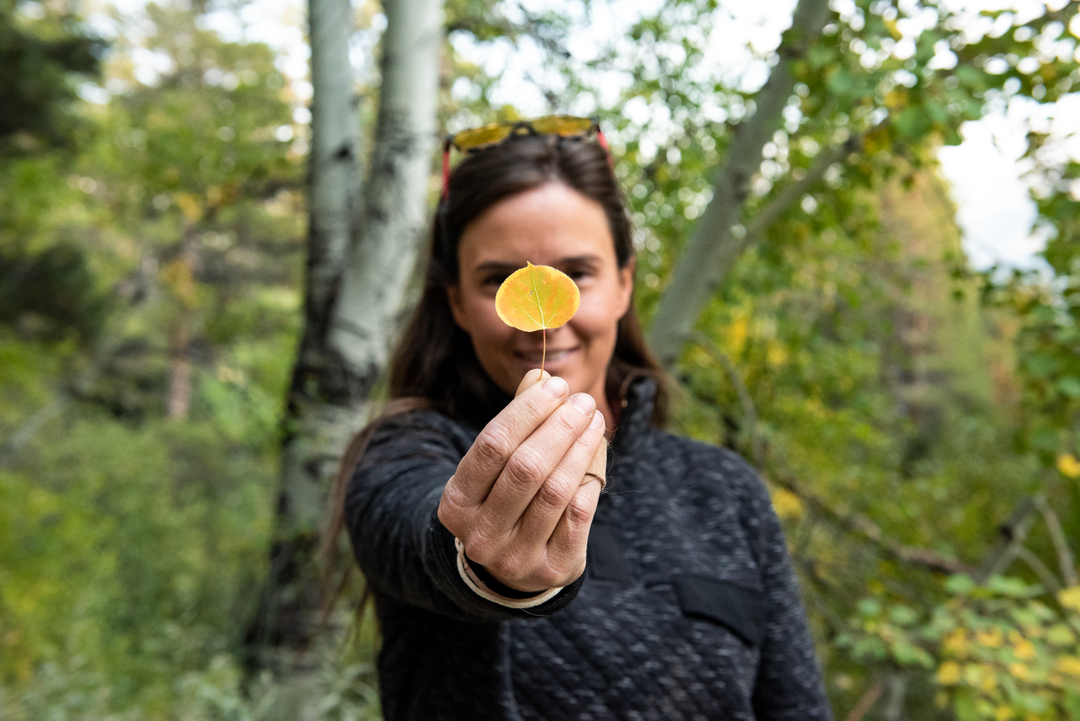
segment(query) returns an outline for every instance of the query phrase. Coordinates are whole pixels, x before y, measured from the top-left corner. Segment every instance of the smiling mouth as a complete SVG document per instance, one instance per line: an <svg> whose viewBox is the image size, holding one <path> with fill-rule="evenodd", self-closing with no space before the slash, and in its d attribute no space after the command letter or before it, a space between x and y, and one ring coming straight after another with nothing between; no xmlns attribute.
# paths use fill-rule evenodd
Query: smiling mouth
<svg viewBox="0 0 1080 721"><path fill-rule="evenodd" d="M544 358L548 364L557 361L568 355L576 350L576 348L570 348L556 351L549 350L546 355L546 360L544 355L540 351L534 352L524 352L520 351L515 353L516 356L528 362L539 364Z"/></svg>

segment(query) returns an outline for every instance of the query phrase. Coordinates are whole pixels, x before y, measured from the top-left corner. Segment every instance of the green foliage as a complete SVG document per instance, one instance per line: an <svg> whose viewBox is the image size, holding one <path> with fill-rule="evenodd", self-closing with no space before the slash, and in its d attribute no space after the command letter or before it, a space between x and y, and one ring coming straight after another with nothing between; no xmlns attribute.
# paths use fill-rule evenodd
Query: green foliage
<svg viewBox="0 0 1080 721"><path fill-rule="evenodd" d="M299 329L306 210L302 192L306 128L291 117L297 99L265 46L227 41L207 28L195 9L149 4L136 32L119 32L104 65L108 103L72 104L89 41L75 18L23 14L10 27L11 4L0 6L0 52L37 52L29 74L54 120L34 122L47 136L80 117L78 152L57 153L36 140L0 165L0 439L27 438L25 446L0 446L0 717L18 719L358 719L378 717L370 658L376 635L369 619L353 652L320 651L318 679L305 689L277 677L244 678L240 649L263 570L276 498L278 425ZM972 277L965 265L946 190L933 174L933 148L958 141L960 124L1017 95L1049 103L1080 83L1074 53L1075 5L1030 18L991 12L962 32L947 7L860 1L836 4L824 36L790 66L797 84L734 234L742 233L830 149L845 148L840 160L756 236L707 307L675 373L682 392L675 423L682 432L736 448L760 467L788 530L837 713L842 718L883 674L903 672L910 680L904 715L919 719L1080 718L1077 699L1066 691L1078 654L1075 596L1052 597L1031 570L1017 565L982 589L897 557L897 544L977 566L1017 502L1038 491L1061 516L1068 542L1080 537L1079 212L1073 192L1080 164L1062 160L1045 133L1028 136L1053 282L1035 275ZM637 303L648 319L709 199L714 170L754 106L753 70L768 68L769 53L752 46L739 72L715 62L713 34L724 30L724 9L710 0L663 3L588 59L567 50L574 17L477 0L447 5L450 46L440 94L440 122L449 130L522 113L505 103L500 80L469 60L465 47L538 48L547 58L535 84L553 110L600 115L637 228ZM148 84L135 77L134 54L149 51L168 69ZM1054 557L1053 539L1039 526L1024 546L1038 559Z"/></svg>
<svg viewBox="0 0 1080 721"><path fill-rule="evenodd" d="M0 164L0 448L0 717L16 719L291 719L294 706L311 719L361 719L377 714L370 664L370 631L357 658L329 653L315 689L293 690L285 678L246 679L240 660L244 630L254 611L267 560L278 479L278 422L298 330L304 224L302 146L293 144L292 98L267 46L225 42L189 10L149 6L139 32L119 35L106 67L112 98L106 105L81 107L83 141L74 155L39 149ZM136 38L145 36L147 49L169 58L173 70L150 85L135 80L130 59Z"/></svg>
<svg viewBox="0 0 1080 721"><path fill-rule="evenodd" d="M95 77L100 69L100 58L104 51L103 41L86 32L72 12L56 13L47 3L4 0L0 3L0 98L3 104L0 114L0 155L19 154L34 150L38 146L69 145L79 124L77 113L73 112L77 81ZM34 20L29 12L31 7L43 16Z"/></svg>
<svg viewBox="0 0 1080 721"><path fill-rule="evenodd" d="M1023 719L1080 719L1080 697L1076 690L1080 681L1080 586L1061 592L1058 604L1049 605L1039 600L1046 589L1013 577L992 577L985 587L977 586L968 576L953 576L935 593L936 603L925 617L904 604L884 604L873 598L858 603L859 614L850 631L839 636L836 644L849 649L853 658L864 664L909 667L934 671L935 706L952 709L960 721Z"/></svg>

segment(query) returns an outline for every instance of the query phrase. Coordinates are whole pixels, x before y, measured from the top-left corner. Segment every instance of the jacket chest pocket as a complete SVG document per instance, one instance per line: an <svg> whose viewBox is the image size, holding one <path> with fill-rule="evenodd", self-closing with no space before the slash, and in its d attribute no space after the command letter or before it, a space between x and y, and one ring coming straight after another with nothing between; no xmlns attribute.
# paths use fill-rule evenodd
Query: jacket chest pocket
<svg viewBox="0 0 1080 721"><path fill-rule="evenodd" d="M752 647L758 647L763 637L765 628L764 596L761 592L712 577L695 574L679 574L673 578L676 595L684 616L708 621L724 627Z"/></svg>

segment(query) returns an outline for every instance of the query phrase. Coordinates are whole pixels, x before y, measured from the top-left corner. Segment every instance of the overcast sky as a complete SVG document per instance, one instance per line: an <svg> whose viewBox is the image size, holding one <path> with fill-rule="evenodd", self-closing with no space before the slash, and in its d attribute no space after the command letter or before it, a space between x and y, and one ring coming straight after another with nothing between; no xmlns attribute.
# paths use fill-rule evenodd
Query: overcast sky
<svg viewBox="0 0 1080 721"><path fill-rule="evenodd" d="M1036 213L1023 178L1025 168L1018 159L1024 148L1023 116L1038 113L1044 124L1059 132L1080 133L1080 97L1069 105L1048 113L1033 104L1018 104L962 128L963 144L942 149L939 154L943 176L950 182L966 250L974 268L985 268L995 263L1021 267L1039 265L1035 255L1045 244L1045 237L1032 227ZM789 23L794 0L724 0L721 5L729 16L721 21L717 35L723 42L714 42L706 62L735 69L749 85L763 82L767 69L756 67L748 46L762 52L775 47L783 30ZM279 67L302 86L307 70L308 52L301 30L305 5L301 0L259 0L246 8L240 20L227 13L218 13L213 24L227 36L267 42L281 53ZM593 2L594 16L579 18L581 28L570 40L570 50L579 57L587 57L599 39L616 35L638 12L654 8L660 0L598 0ZM475 58L505 77L502 99L531 114L547 113L543 97L525 77L536 72L535 58L496 51ZM949 0L973 9L1009 6L1035 14L1044 6L1033 0ZM371 62L370 47L361 37L354 46L354 66L361 67ZM521 0L529 6L566 7L565 0ZM123 11L138 11L144 0L112 0ZM1080 159L1080 139L1070 149ZM832 0L836 10L851 0ZM297 112L297 121L307 120L305 109ZM103 8L110 0L97 0Z"/></svg>

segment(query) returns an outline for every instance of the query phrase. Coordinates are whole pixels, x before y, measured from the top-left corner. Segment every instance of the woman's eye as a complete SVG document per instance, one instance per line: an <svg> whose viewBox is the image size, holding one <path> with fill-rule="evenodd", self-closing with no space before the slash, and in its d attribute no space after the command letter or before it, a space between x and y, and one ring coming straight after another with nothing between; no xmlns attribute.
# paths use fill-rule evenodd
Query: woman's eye
<svg viewBox="0 0 1080 721"><path fill-rule="evenodd" d="M508 276L507 274L495 274L485 278L483 282L484 286L494 286L496 287L501 286Z"/></svg>

